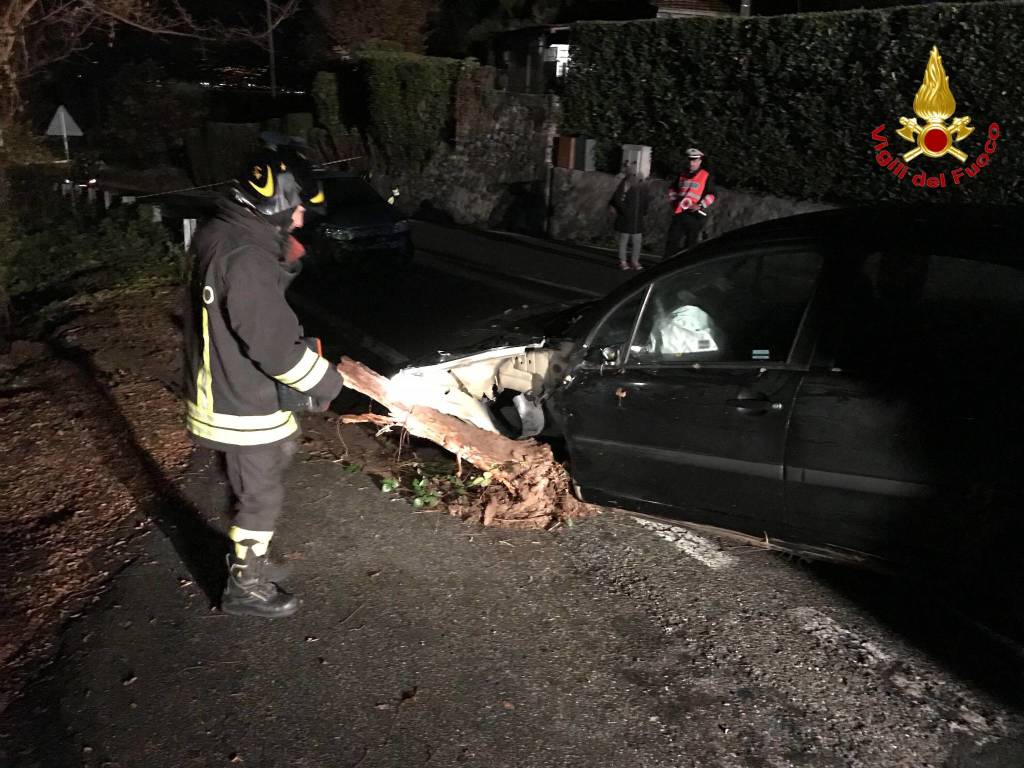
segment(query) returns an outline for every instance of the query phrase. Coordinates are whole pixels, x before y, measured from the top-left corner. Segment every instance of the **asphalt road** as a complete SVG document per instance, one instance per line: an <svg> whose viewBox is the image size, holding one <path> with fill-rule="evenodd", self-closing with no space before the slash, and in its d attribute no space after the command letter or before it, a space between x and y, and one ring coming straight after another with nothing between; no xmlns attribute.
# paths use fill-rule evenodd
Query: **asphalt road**
<svg viewBox="0 0 1024 768"><path fill-rule="evenodd" d="M796 766L847 768L1018 768L1024 764L1024 688L1015 652L945 608L940 597L867 574L803 564L753 548L739 547L613 511L553 533L488 531L388 499L367 478L323 461L299 461L289 476L289 512L279 532L278 552L296 555L293 583L306 602L296 618L275 623L227 617L211 610L207 592L217 590L217 529L223 529L227 495L211 453L199 451L179 496L165 499L135 561L114 579L109 594L66 629L59 656L24 698L0 717L0 764L14 766L390 766L769 768ZM392 364L487 333L486 317L533 302L494 272L447 274L440 261L425 262L403 273L387 272L372 283L316 284L316 306L333 301L339 321L305 320L334 347ZM569 266L561 293L573 286Z"/></svg>

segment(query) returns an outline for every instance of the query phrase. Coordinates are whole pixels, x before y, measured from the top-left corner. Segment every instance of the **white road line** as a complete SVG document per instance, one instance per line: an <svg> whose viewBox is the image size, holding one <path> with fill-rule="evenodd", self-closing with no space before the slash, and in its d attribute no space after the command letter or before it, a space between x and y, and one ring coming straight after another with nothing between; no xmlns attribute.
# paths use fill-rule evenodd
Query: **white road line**
<svg viewBox="0 0 1024 768"><path fill-rule="evenodd" d="M652 531L659 537L674 544L680 551L708 567L714 569L729 567L735 563L735 558L728 554L721 551L718 546L709 540L691 531L681 527L655 522L641 518L634 517L635 521L645 528Z"/></svg>
<svg viewBox="0 0 1024 768"><path fill-rule="evenodd" d="M826 647L855 664L878 673L904 696L920 705L927 706L942 714L951 730L968 733L976 737L983 737L1005 732L1006 726L1004 719L998 714L983 715L985 708L968 689L955 682L937 684L933 678L916 674L910 664L890 651L844 627L821 611L812 607L799 607L788 610L789 615L795 619L800 629L810 634Z"/></svg>
<svg viewBox="0 0 1024 768"><path fill-rule="evenodd" d="M800 607L790 610L790 614L797 620L801 630L807 632L823 643L853 656L858 663L868 666L876 666L890 663L893 659L892 655L884 651L872 642L863 639L851 631L843 627L830 617L812 607Z"/></svg>

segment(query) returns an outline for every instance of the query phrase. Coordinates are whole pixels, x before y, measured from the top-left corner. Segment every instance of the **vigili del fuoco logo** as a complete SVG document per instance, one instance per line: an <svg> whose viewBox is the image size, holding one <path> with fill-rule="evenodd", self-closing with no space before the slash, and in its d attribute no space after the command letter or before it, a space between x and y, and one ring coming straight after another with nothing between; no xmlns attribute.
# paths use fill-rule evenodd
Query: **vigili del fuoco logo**
<svg viewBox="0 0 1024 768"><path fill-rule="evenodd" d="M997 150L1000 128L995 121L989 125L982 149L969 164L968 144L960 144L976 133L969 116L955 116L956 104L937 47L933 47L926 67L923 81L914 99L913 107L916 118L899 117L901 128L896 131L897 136L914 146L901 154L895 147L890 151L884 122L872 131L876 161L880 167L890 172L901 182L909 176L914 187L943 188L949 183L955 187L966 179L975 177L990 164ZM961 166L950 169L933 173L912 168L907 164L921 156L931 159L940 159L947 155L955 159Z"/></svg>

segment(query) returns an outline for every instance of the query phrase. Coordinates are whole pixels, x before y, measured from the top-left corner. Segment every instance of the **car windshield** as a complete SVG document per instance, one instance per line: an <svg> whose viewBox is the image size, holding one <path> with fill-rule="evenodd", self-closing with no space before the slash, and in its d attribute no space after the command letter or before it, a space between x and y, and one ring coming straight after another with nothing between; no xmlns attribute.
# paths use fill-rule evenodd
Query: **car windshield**
<svg viewBox="0 0 1024 768"><path fill-rule="evenodd" d="M327 204L331 207L375 204L383 201L379 194L367 183L360 178L352 177L327 178L323 181Z"/></svg>

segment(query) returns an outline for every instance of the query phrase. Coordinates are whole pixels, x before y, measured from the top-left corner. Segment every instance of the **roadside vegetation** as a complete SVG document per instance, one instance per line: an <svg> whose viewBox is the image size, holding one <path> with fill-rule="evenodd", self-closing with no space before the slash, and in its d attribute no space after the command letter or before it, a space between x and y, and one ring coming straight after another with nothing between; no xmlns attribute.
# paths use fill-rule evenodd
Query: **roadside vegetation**
<svg viewBox="0 0 1024 768"><path fill-rule="evenodd" d="M738 17L641 20L624 23L586 22L573 27L573 54L564 101L563 132L598 140L598 165L617 170L616 150L623 142L651 145L658 172L683 167L685 148L698 145L713 160L718 181L725 187L810 200L851 201L903 200L1020 203L1024 197L1020 181L1024 155L1008 152L998 154L999 173L982 173L968 183L936 189L897 184L875 166L872 131L882 123L894 134L901 117L913 118L913 105L933 45L943 57L958 116L969 116L975 130L968 147L972 160L983 147L990 124L997 123L1005 136L1021 133L1024 82L1018 75L1018 54L1024 33L1024 5L1015 2L927 3L900 8L746 18Z"/></svg>

